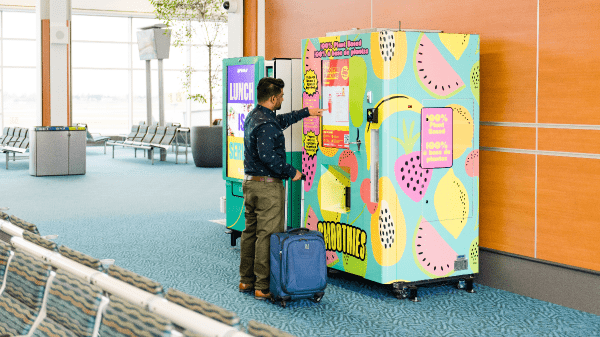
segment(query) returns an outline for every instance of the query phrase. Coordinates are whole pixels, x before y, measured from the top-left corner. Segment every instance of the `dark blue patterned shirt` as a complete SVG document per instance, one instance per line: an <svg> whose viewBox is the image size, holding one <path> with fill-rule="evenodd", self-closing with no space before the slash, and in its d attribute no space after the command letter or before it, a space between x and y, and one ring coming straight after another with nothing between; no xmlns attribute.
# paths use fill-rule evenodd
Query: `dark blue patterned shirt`
<svg viewBox="0 0 600 337"><path fill-rule="evenodd" d="M255 176L267 176L282 179L293 178L296 173L296 169L290 164L286 162L285 138L283 132L284 129L310 115L307 108L289 113L278 115L273 111L258 104L247 116L244 123L244 169L246 175Z"/></svg>

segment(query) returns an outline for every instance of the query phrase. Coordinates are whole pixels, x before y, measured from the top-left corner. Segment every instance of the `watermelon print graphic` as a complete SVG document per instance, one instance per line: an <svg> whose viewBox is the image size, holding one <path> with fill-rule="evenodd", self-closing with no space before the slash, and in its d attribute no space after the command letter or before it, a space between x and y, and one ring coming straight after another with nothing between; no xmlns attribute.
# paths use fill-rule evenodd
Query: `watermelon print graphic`
<svg viewBox="0 0 600 337"><path fill-rule="evenodd" d="M302 157L302 173L306 176L306 180L304 182L304 190L309 191L312 186L316 169L317 160L317 156L309 156L303 148Z"/></svg>
<svg viewBox="0 0 600 337"><path fill-rule="evenodd" d="M414 120L411 124L410 129L410 133L407 132L405 120L403 120L403 124L404 140L393 137L396 140L403 146L406 154L399 157L395 163L394 170L396 179L399 185L406 195L410 197L413 201L418 202L423 198L431 180L432 173L432 169L422 169L420 166L420 151L412 152L414 145L420 137L420 132L413 136Z"/></svg>
<svg viewBox="0 0 600 337"><path fill-rule="evenodd" d="M420 38L416 45L413 61L415 75L422 88L433 97L440 99L448 98L456 94L466 87L460 76L459 76L441 54L430 39L425 34L421 34Z"/></svg>
<svg viewBox="0 0 600 337"><path fill-rule="evenodd" d="M413 239L413 254L415 262L420 269L431 278L435 278L448 276L454 272L454 262L457 258L457 254L439 234L433 226L428 221L421 217L418 222Z"/></svg>

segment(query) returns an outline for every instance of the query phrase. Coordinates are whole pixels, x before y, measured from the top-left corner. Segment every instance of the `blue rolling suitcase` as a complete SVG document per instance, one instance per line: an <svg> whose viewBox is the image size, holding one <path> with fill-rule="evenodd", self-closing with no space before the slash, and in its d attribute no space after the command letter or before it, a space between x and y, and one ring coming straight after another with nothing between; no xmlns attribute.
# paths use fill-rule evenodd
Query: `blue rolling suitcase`
<svg viewBox="0 0 600 337"><path fill-rule="evenodd" d="M285 307L287 301L299 299L310 299L317 303L322 299L327 283L327 273L325 245L323 236L320 232L302 228L295 228L282 233L276 233L270 236L270 290L273 302L280 302L281 307ZM287 212L287 189L286 191L286 214ZM302 204L304 200L304 194L302 189Z"/></svg>

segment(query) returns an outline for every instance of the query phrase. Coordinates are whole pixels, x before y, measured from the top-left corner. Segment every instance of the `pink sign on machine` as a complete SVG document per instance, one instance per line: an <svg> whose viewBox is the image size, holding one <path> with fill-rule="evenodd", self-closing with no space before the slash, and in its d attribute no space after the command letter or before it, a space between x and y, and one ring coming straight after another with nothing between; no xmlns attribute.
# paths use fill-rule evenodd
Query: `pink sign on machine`
<svg viewBox="0 0 600 337"><path fill-rule="evenodd" d="M452 167L453 159L453 109L449 107L443 107L439 108L423 108L421 114L421 167L425 169L444 168Z"/></svg>

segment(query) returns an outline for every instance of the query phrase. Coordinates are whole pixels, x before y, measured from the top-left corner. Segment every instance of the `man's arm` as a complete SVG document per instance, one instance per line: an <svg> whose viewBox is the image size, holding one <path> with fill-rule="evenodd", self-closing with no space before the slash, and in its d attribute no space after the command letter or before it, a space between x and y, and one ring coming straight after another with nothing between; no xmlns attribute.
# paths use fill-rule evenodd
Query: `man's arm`
<svg viewBox="0 0 600 337"><path fill-rule="evenodd" d="M296 111L293 111L289 113L276 115L276 119L277 119L282 129L284 129L306 117L310 116L308 108L304 108L304 109Z"/></svg>
<svg viewBox="0 0 600 337"><path fill-rule="evenodd" d="M311 109L305 108L304 109L292 112L287 114L277 115L276 117L282 129L284 129L306 117L313 116L322 116L322 112L326 109L321 109L315 108Z"/></svg>
<svg viewBox="0 0 600 337"><path fill-rule="evenodd" d="M278 131L275 125L271 124L263 124L255 131L257 134L257 147L260 160L273 172L279 175L287 176L292 178L296 176L297 170L291 165L286 162L284 158L280 157L275 151L275 141L274 136Z"/></svg>

